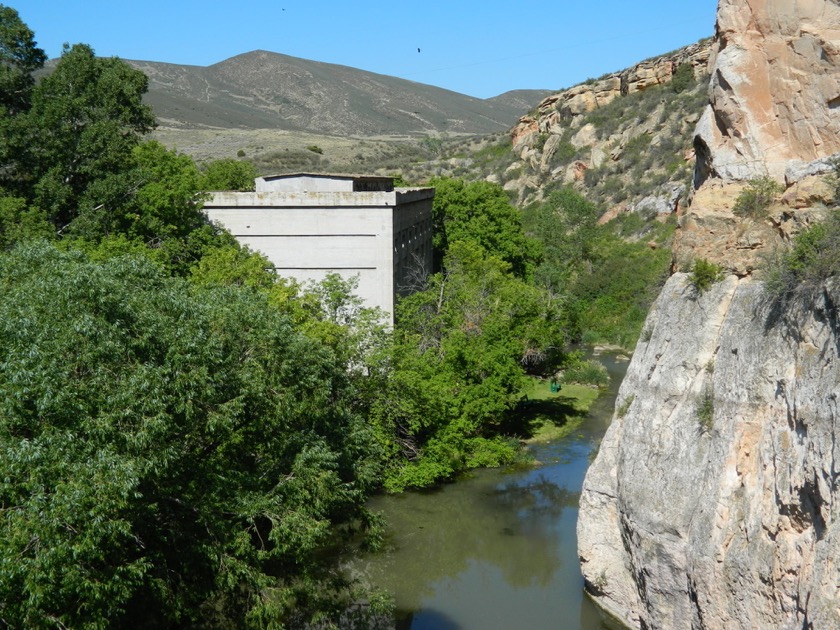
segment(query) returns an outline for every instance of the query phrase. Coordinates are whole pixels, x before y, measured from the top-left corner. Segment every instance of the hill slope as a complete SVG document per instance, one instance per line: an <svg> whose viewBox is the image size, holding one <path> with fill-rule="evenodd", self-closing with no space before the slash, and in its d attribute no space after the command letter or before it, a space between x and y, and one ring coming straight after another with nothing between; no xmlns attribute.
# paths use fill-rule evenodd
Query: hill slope
<svg viewBox="0 0 840 630"><path fill-rule="evenodd" d="M436 87L339 65L310 61L266 51L254 51L205 67L128 60L130 64L146 73L150 81L147 99L154 109L162 126L189 129L203 128L278 129L340 135L424 134L438 132L465 133L487 133L509 129L524 112L549 92L536 90L518 91L483 100Z"/></svg>

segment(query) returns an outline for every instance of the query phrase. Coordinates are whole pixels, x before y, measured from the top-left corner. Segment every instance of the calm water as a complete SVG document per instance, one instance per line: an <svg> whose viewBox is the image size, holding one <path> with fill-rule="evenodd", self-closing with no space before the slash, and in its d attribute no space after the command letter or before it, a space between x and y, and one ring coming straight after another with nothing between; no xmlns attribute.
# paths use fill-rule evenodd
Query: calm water
<svg viewBox="0 0 840 630"><path fill-rule="evenodd" d="M385 551L356 559L348 566L351 573L371 585L393 592L400 612L400 630L454 630L567 629L600 630L611 628L583 593L576 547L576 523L580 491L590 456L608 426L617 389L627 364L602 357L612 376L611 388L596 401L589 418L575 435L557 442L533 447L532 451L541 466L483 470L436 490L375 498L370 507L384 512L390 532Z"/></svg>

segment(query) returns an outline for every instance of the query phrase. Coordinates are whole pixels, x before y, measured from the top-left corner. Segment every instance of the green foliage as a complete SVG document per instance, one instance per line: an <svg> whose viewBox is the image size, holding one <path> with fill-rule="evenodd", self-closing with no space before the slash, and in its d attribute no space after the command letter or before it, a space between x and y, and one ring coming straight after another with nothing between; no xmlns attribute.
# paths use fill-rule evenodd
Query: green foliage
<svg viewBox="0 0 840 630"><path fill-rule="evenodd" d="M206 165L203 175L202 189L209 191L233 191L248 192L254 190L257 173L253 163L232 159L221 159L213 161Z"/></svg>
<svg viewBox="0 0 840 630"><path fill-rule="evenodd" d="M578 151L572 143L567 140L563 140L558 145L552 157L551 162L553 166L569 164L577 155Z"/></svg>
<svg viewBox="0 0 840 630"><path fill-rule="evenodd" d="M538 151L542 151L549 137L549 134L545 132L541 132L536 135L537 136L532 147Z"/></svg>
<svg viewBox="0 0 840 630"><path fill-rule="evenodd" d="M51 239L54 235L54 230L47 220L46 215L40 209L29 207L25 199L0 195L0 250L7 249L17 242L30 239Z"/></svg>
<svg viewBox="0 0 840 630"><path fill-rule="evenodd" d="M80 44L65 49L53 72L42 79L32 91L30 108L11 119L8 125L9 153L4 156L3 183L13 192L45 211L57 229L62 230L85 209L97 210L124 195L134 185L123 174L130 163L133 149L139 144L140 136L153 128L156 122L150 108L142 103L142 95L147 91L147 77L116 58L97 58L90 47Z"/></svg>
<svg viewBox="0 0 840 630"><path fill-rule="evenodd" d="M573 352L566 356L563 368L561 382L565 384L569 384L573 383L598 387L605 387L609 382L609 375L605 367L599 361L584 359L581 354L577 352Z"/></svg>
<svg viewBox="0 0 840 630"><path fill-rule="evenodd" d="M191 270L190 279L195 283L202 286L217 286L221 287L238 286L248 287L256 289L269 290L273 285L276 277L273 273L268 271L273 265L262 255L251 252L246 248L231 244L221 246L208 250Z"/></svg>
<svg viewBox="0 0 840 630"><path fill-rule="evenodd" d="M390 490L427 485L475 465L499 464L512 459L517 450L499 437L500 427L522 397L527 371L552 373L558 364L564 340L561 315L549 295L510 274L510 266L472 242L456 242L451 246L444 264L446 271L430 278L428 290L407 297L398 304L394 347L390 361L394 370L374 403L374 417L380 439L391 458L384 485Z"/></svg>
<svg viewBox="0 0 840 630"><path fill-rule="evenodd" d="M710 262L705 259L696 259L689 276L689 281L697 293L701 294L708 290L714 284L723 279L724 275L723 269L719 265Z"/></svg>
<svg viewBox="0 0 840 630"><path fill-rule="evenodd" d="M12 116L29 108L29 98L34 82L32 73L42 68L47 58L43 50L37 47L33 32L21 21L17 10L0 4L0 117Z"/></svg>
<svg viewBox="0 0 840 630"><path fill-rule="evenodd" d="M733 213L737 216L748 218L757 219L766 217L767 209L781 190L781 186L772 178L765 176L750 181L746 187L738 196L733 207Z"/></svg>
<svg viewBox="0 0 840 630"><path fill-rule="evenodd" d="M539 257L539 248L536 242L524 235L519 211L513 207L503 189L497 185L483 181L468 183L461 179L437 178L428 183L436 189L433 205L433 243L436 269L440 269L445 255L453 243L460 241L476 243L490 256L497 256L509 264L514 274L523 278L528 277Z"/></svg>
<svg viewBox="0 0 840 630"><path fill-rule="evenodd" d="M524 215L526 231L543 241L544 259L534 277L563 304L569 333L575 339L590 342L602 341L631 347L638 338L648 309L668 272L670 254L666 247L651 248L639 242L628 242L622 234L625 224L621 221L601 226L596 224L601 210L569 187L550 192L545 201L526 208ZM674 226L663 226L648 236L658 242L666 243Z"/></svg>
<svg viewBox="0 0 840 630"><path fill-rule="evenodd" d="M708 432L713 428L714 418L714 394L712 388L706 387L698 399L696 405L696 414L697 420L702 432Z"/></svg>
<svg viewBox="0 0 840 630"><path fill-rule="evenodd" d="M678 66L675 71L670 84L671 90L678 94L684 92L692 87L696 83L693 66L689 63L683 63Z"/></svg>
<svg viewBox="0 0 840 630"><path fill-rule="evenodd" d="M293 607L305 609L308 593L326 592L333 587L321 583L317 569L323 548L333 542L337 525L365 521L364 500L378 477L374 444L367 422L354 411L355 394L343 363L324 346L292 329L287 318L248 288L197 287L169 277L143 257L112 258L103 263L88 263L80 253L63 253L45 245L21 247L0 259L0 444L0 462L0 617L11 627L90 627L191 625L222 617L235 626L277 626Z"/></svg>
<svg viewBox="0 0 840 630"><path fill-rule="evenodd" d="M775 257L766 261L767 267L765 271L766 287L771 294L777 297L784 297L799 291L810 291L819 286L823 281L840 273L840 211L832 210L824 222L815 224L799 233L794 239L793 246L789 251L777 253Z"/></svg>

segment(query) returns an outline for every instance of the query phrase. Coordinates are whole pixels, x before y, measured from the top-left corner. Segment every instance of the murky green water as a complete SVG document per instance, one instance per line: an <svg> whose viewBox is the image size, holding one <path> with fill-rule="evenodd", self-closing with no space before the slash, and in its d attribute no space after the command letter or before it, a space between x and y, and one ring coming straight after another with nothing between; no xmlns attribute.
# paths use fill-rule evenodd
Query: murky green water
<svg viewBox="0 0 840 630"><path fill-rule="evenodd" d="M627 364L603 358L612 376L611 389L596 401L589 418L575 435L554 443L535 446L532 451L541 466L483 470L436 490L375 498L370 507L385 513L390 533L385 551L355 559L348 568L352 574L375 586L393 592L400 612L400 629L413 630L479 630L542 629L599 630L611 628L583 593L576 546L576 523L580 491L590 455L609 424L616 392Z"/></svg>

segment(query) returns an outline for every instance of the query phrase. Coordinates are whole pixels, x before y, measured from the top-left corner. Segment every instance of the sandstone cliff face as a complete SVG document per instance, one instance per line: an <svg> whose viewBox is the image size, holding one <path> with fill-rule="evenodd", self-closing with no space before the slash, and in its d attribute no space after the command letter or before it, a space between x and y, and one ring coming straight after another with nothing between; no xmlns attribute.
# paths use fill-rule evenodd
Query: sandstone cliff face
<svg viewBox="0 0 840 630"><path fill-rule="evenodd" d="M592 80L549 96L540 103L535 112L522 118L511 131L515 161L506 172L487 177L516 195L521 205L540 200L543 189L560 184L571 184L592 200L602 204L612 218L624 212L670 215L686 196L694 167L693 131L707 102L708 67L712 41L702 41L672 53L637 64L625 70Z"/></svg>
<svg viewBox="0 0 840 630"><path fill-rule="evenodd" d="M840 493L840 386L840 283L827 286L808 303L777 308L764 296L761 283L732 276L703 295L696 294L683 273L671 277L651 312L620 391L615 418L588 473L582 493L578 531L580 557L587 587L603 605L633 627L670 629L691 628L840 628Z"/></svg>
<svg viewBox="0 0 840 630"><path fill-rule="evenodd" d="M710 42L702 42L679 50L672 54L645 61L620 72L607 75L597 80L586 82L545 98L538 106L536 114L522 117L517 125L511 131L515 151L521 151L531 135L538 132L560 135L567 129L577 128L580 116L608 104L617 97L645 90L650 87L670 83L678 66L690 63L697 77L705 74L711 50Z"/></svg>
<svg viewBox="0 0 840 630"><path fill-rule="evenodd" d="M702 163L698 171L703 179L710 175L726 179L743 180L766 175L782 181L791 160L809 162L840 151L840 8L835 0L720 0L717 15L717 32L712 57L711 103L698 126L696 143Z"/></svg>

